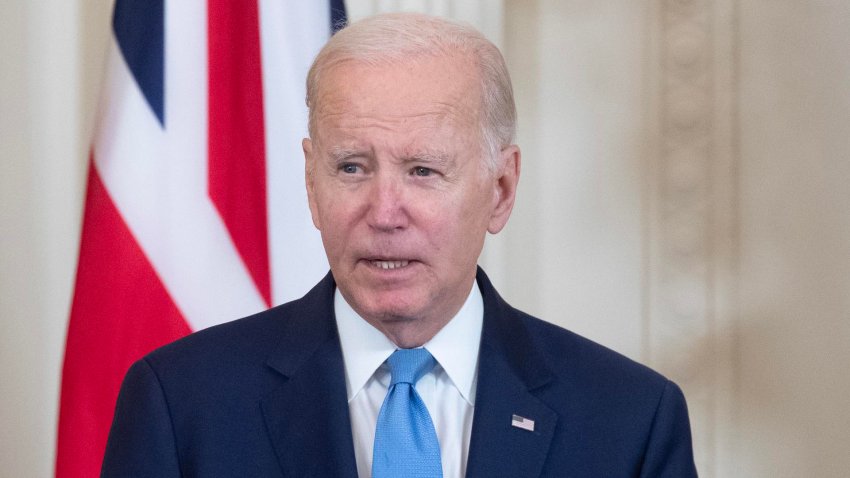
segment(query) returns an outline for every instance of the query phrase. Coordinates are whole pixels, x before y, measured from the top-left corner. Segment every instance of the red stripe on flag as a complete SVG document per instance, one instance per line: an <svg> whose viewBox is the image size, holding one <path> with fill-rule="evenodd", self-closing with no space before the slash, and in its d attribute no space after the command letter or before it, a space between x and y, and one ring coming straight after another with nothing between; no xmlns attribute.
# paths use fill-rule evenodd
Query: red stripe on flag
<svg viewBox="0 0 850 478"><path fill-rule="evenodd" d="M66 347L62 379L56 477L98 477L121 380L131 364L153 349L190 333L190 329L124 221L101 181L95 167L91 163L90 168L78 267Z"/></svg>
<svg viewBox="0 0 850 478"><path fill-rule="evenodd" d="M266 303L271 305L271 291L267 223L265 152L262 80L258 7L255 1L208 0L209 128L209 195L220 214L241 257Z"/></svg>

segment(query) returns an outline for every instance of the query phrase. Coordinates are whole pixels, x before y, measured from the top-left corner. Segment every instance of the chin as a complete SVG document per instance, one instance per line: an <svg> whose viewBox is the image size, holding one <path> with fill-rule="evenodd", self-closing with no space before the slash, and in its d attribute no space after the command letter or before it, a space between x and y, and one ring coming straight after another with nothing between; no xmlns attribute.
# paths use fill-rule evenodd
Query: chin
<svg viewBox="0 0 850 478"><path fill-rule="evenodd" d="M436 331L430 331L427 324L422 321L408 317L396 316L388 316L381 320L381 330L394 344L400 348L414 348L422 346L433 337Z"/></svg>
<svg viewBox="0 0 850 478"><path fill-rule="evenodd" d="M406 324L416 322L419 318L421 316L411 309L396 307L378 307L366 312L372 317L383 323L390 325L395 324Z"/></svg>
<svg viewBox="0 0 850 478"><path fill-rule="evenodd" d="M420 299L417 294L406 291L397 290L392 292L384 291L371 291L365 292L360 296L365 299L361 303L365 305L364 312L370 313L374 317L384 320L401 321L414 320L422 315L426 301Z"/></svg>
<svg viewBox="0 0 850 478"><path fill-rule="evenodd" d="M423 318L423 308L404 305L399 305L398 301L394 302L383 302L379 304L372 304L364 309L364 313L369 315L372 318L388 325L395 324L401 325L416 322Z"/></svg>

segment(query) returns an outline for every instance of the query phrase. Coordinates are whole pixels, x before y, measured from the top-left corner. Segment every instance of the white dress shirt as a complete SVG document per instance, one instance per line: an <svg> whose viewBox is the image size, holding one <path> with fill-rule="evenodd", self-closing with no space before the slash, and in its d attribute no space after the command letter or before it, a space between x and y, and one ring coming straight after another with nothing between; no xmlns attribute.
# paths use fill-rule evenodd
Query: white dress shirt
<svg viewBox="0 0 850 478"><path fill-rule="evenodd" d="M465 476L472 425L477 377L477 363L483 319L483 301L478 285L474 283L467 300L456 315L424 346L437 361L437 365L417 382L416 387L432 418L440 445L443 474L445 478ZM369 478L371 474L373 448L377 418L390 384L390 373L385 361L398 347L381 332L359 316L336 290L334 304L346 374L346 382L357 469L360 478Z"/></svg>

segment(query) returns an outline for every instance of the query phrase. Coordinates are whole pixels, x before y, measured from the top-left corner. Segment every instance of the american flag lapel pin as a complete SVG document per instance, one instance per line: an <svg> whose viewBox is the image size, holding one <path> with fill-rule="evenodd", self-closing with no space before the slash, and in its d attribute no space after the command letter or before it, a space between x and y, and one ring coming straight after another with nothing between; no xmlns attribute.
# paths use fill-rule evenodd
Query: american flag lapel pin
<svg viewBox="0 0 850 478"><path fill-rule="evenodd" d="M512 416L511 425L518 428L533 432L534 430L535 423L533 420L514 414Z"/></svg>

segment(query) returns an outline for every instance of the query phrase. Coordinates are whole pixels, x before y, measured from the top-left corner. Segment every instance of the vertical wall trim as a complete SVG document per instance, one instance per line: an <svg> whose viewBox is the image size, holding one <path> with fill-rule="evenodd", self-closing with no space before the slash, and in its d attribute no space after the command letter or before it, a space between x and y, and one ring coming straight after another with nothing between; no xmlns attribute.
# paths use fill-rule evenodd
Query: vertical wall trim
<svg viewBox="0 0 850 478"><path fill-rule="evenodd" d="M654 2L649 20L648 87L647 124L650 147L646 154L646 221L643 359L682 385L689 400L698 467L702 476L730 476L718 463L729 463L730 418L734 415L735 337L737 254L737 193L736 50L736 0L659 0Z"/></svg>

